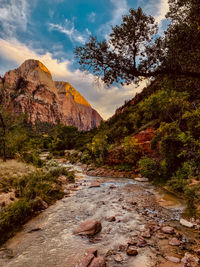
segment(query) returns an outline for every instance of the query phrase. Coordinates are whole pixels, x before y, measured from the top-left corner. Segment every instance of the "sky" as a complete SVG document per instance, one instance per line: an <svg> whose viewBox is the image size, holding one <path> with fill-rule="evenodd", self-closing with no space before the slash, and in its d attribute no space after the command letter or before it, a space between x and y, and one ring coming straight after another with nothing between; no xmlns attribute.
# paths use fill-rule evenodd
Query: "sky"
<svg viewBox="0 0 200 267"><path fill-rule="evenodd" d="M0 75L3 76L9 70L16 68L28 59L37 59L44 63L52 74L54 80L61 80L71 83L89 102L100 114L105 120L114 114L115 110L123 104L125 100L129 100L147 84L145 80L137 87L133 84L126 86L114 85L108 88L96 80L92 73L86 73L81 71L74 57L74 47L82 45L88 41L90 35L96 36L100 39L106 38L111 31L112 26L120 24L122 15L128 14L129 9L141 6L146 13L154 16L160 28L161 33L166 24L165 15L168 10L168 0L30 0L0 0Z"/></svg>

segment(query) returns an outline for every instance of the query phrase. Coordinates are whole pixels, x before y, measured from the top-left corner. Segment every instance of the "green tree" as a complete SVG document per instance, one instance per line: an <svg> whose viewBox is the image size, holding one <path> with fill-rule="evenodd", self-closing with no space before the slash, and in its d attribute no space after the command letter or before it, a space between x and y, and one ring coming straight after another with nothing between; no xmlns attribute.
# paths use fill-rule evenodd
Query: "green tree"
<svg viewBox="0 0 200 267"><path fill-rule="evenodd" d="M195 59L195 55L199 50L199 31L196 24L196 32L193 31L192 24L188 22L186 31L184 29L185 25L184 20L184 15L177 23L173 16L173 11L167 15L172 21L164 38L156 38L157 28L154 18L145 14L140 7L136 10L130 9L129 14L122 17L122 24L113 28L108 40L98 41L96 37L91 37L89 42L82 46L76 48L75 54L81 67L85 70L90 70L96 75L102 78L105 83L109 85L116 81L122 84L129 84L133 82L138 82L141 78L154 77L161 75L174 75L194 77L200 78L200 70L196 68L187 67L183 62L187 61L188 55L185 59L189 47L190 55L194 52L193 58L199 67L199 55ZM170 7L176 9L176 0L170 0ZM190 43L193 33L196 40L191 43L198 42L192 48ZM183 8L186 7L190 10L191 6L187 7L186 1L184 0Z"/></svg>

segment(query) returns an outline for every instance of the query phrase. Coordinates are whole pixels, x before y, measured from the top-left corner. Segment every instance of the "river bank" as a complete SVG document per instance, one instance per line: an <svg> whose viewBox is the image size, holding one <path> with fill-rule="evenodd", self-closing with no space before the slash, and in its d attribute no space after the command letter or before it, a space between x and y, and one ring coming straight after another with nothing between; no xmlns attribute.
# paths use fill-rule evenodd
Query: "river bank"
<svg viewBox="0 0 200 267"><path fill-rule="evenodd" d="M29 266L33 267L46 266L64 266L71 267L75 266L79 261L83 260L85 251L92 248L97 249L98 255L103 256L108 267L119 266L141 267L160 266L181 266L181 260L191 262L189 266L199 266L194 261L198 259L199 237L199 230L192 229L184 227L179 223L180 215L184 207L175 203L169 206L158 204L158 193L153 186L147 183L141 183L137 182L132 179L110 178L101 177L95 178L84 174L80 166L73 166L68 164L64 166L70 168L76 171L76 181L66 193L66 197L58 201L24 226L24 229L11 239L1 248L0 255L0 266L12 267L10 266L22 267ZM92 219L101 222L102 228L101 232L92 237L74 235L73 231L81 222ZM127 256L127 247L137 250L137 256ZM171 233L167 233L165 226L172 227ZM95 187L91 187L94 182L98 182L99 186ZM182 262L182 266L186 266L186 263ZM180 261L180 263L176 263L171 261Z"/></svg>

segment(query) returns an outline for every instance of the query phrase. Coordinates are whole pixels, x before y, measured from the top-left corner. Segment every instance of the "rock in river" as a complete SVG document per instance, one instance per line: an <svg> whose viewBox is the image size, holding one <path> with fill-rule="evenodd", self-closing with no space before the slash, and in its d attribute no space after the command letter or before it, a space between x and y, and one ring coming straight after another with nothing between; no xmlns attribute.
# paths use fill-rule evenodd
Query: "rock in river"
<svg viewBox="0 0 200 267"><path fill-rule="evenodd" d="M92 236L100 232L102 228L101 223L99 221L93 220L88 220L83 222L74 230L74 234L83 235L92 235Z"/></svg>
<svg viewBox="0 0 200 267"><path fill-rule="evenodd" d="M136 181L141 182L148 182L150 180L148 178L142 177L138 177L134 178Z"/></svg>
<svg viewBox="0 0 200 267"><path fill-rule="evenodd" d="M96 187L100 187L100 182L96 181L94 181L90 184L90 188Z"/></svg>
<svg viewBox="0 0 200 267"><path fill-rule="evenodd" d="M180 224L186 227L191 228L195 225L194 224L186 220L181 218L180 220Z"/></svg>
<svg viewBox="0 0 200 267"><path fill-rule="evenodd" d="M163 228L161 229L163 233L169 234L173 234L174 232L174 228L169 226L163 226L165 227L161 227Z"/></svg>

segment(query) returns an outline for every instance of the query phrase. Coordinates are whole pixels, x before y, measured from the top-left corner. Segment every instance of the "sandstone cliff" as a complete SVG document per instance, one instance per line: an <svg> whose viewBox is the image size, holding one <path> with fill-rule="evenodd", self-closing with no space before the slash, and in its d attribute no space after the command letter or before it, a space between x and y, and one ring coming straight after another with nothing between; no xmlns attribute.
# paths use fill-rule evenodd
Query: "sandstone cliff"
<svg viewBox="0 0 200 267"><path fill-rule="evenodd" d="M81 94L74 89L68 82L54 82L50 72L39 60L27 60L19 68L7 72L4 77L0 79L0 86L6 90L7 98L6 107L10 110L18 114L22 113L27 114L28 122L34 125L38 123L58 124L59 123L66 125L71 125L75 126L80 130L88 130L92 128L97 127L102 119L100 115L94 110Z"/></svg>

